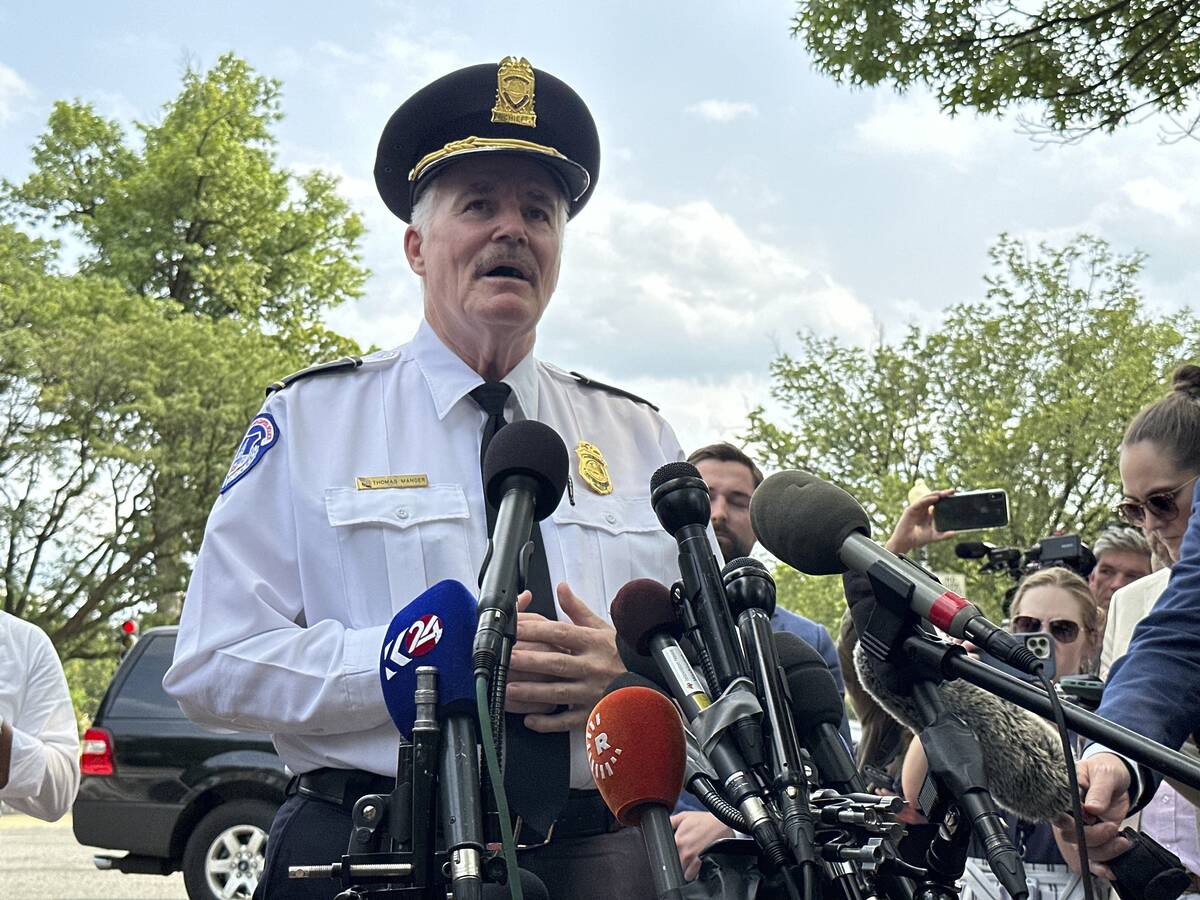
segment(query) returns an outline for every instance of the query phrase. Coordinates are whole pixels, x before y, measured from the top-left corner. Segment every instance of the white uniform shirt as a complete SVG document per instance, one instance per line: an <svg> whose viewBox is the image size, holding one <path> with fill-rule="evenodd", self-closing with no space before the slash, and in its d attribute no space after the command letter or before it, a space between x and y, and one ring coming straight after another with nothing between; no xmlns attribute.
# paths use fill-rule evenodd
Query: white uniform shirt
<svg viewBox="0 0 1200 900"><path fill-rule="evenodd" d="M59 820L69 810L75 798L80 778L78 762L79 746L77 725L62 665L48 636L36 626L0 610L0 716L13 727L13 739L8 783L0 792L0 799L16 810L49 821Z"/></svg>
<svg viewBox="0 0 1200 900"><path fill-rule="evenodd" d="M263 410L277 425L276 442L215 503L184 604L174 662L163 683L191 719L205 725L269 732L282 759L296 773L328 765L394 775L398 736L384 705L378 670L381 645L392 616L438 580L454 579L474 590L488 539L478 461L485 415L467 393L484 381L423 323L412 341L396 350L373 354L357 370L312 376L271 395ZM512 389L506 410L507 420L536 419L554 428L571 453L574 506L567 495L542 527L552 585L564 581L602 618L610 622L609 604L622 584L648 576L669 583L678 578L677 544L659 525L649 500L649 478L660 465L684 458L676 438L665 421L646 405L590 387L530 355L503 379ZM606 459L614 491L596 495L579 476L574 449L581 440L597 445ZM356 490L356 476L426 475L426 488ZM572 735L572 787L592 787L581 733Z"/></svg>

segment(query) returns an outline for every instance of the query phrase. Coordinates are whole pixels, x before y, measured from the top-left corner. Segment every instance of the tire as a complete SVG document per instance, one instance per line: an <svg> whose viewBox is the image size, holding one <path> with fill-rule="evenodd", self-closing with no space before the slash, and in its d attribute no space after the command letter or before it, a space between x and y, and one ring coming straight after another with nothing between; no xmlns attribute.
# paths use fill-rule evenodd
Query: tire
<svg viewBox="0 0 1200 900"><path fill-rule="evenodd" d="M260 800L237 800L220 805L212 810L199 821L188 838L183 857L183 874L189 900L250 900L264 867L267 837L277 807Z"/></svg>

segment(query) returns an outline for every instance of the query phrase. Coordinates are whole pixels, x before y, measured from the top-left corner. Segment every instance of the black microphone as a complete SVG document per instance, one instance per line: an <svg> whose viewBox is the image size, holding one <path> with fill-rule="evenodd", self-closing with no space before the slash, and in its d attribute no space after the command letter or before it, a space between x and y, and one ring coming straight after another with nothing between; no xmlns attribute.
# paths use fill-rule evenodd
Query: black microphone
<svg viewBox="0 0 1200 900"><path fill-rule="evenodd" d="M718 565L713 554L707 531L711 511L709 490L695 466L684 461L661 466L651 477L651 502L661 524L676 540L679 548L678 561L686 604L695 617L710 687L716 695L729 690L752 691L747 679L748 668L735 639L735 626L728 606ZM763 763L761 726L756 719L742 719L734 726L738 743L746 760L754 767Z"/></svg>
<svg viewBox="0 0 1200 900"><path fill-rule="evenodd" d="M972 642L994 656L1031 675L1040 671L1041 663L1025 646L985 617L978 607L947 589L911 561L898 557L870 539L870 525L866 514L854 498L841 489L805 471L781 471L764 480L751 499L751 520L758 539L770 552L795 569L809 575L838 574L848 569L875 577L906 598L910 611L954 637ZM860 641L867 638L860 628Z"/></svg>
<svg viewBox="0 0 1200 900"><path fill-rule="evenodd" d="M549 516L560 502L568 475L568 454L562 440L552 428L533 419L510 423L498 431L488 446L483 463L483 478L486 502L497 509L496 521L481 572L478 624L473 649L474 674L490 678L499 658L502 642L515 611L516 597L524 583L533 547L530 539L533 523Z"/></svg>
<svg viewBox="0 0 1200 900"><path fill-rule="evenodd" d="M815 864L815 825L810 806L807 779L770 621L775 604L775 584L763 563L749 557L731 560L721 572L731 610L737 615L739 632L766 715L773 765L772 787L782 815L783 829L797 861L802 864Z"/></svg>
<svg viewBox="0 0 1200 900"><path fill-rule="evenodd" d="M678 641L683 629L675 615L668 587L649 579L639 579L628 583L619 590L611 606L612 619L619 636L623 659L631 670L665 686L681 707L685 718L694 725L713 704L706 687L692 667ZM761 796L760 789L735 740L721 728L715 733L702 749L706 752L731 803L740 809L747 822L747 829L777 865L787 859L782 837ZM657 678L649 674L645 665L637 656L652 657L658 668Z"/></svg>
<svg viewBox="0 0 1200 900"><path fill-rule="evenodd" d="M783 668L790 698L792 714L802 742L811 755L818 772L822 786L834 789L841 793L866 793L866 783L843 740L839 730L844 712L843 701L832 672L817 650L793 634L777 633L775 637L778 655Z"/></svg>

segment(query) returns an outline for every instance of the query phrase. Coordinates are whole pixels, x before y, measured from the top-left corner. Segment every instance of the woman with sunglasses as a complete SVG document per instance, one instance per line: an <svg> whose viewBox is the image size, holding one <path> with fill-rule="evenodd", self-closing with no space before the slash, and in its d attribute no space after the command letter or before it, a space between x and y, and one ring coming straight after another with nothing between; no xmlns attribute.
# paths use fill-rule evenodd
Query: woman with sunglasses
<svg viewBox="0 0 1200 900"><path fill-rule="evenodd" d="M1143 529L1164 568L1115 592L1110 609L1111 621L1104 639L1104 652L1101 659L1101 675L1106 678L1110 665L1127 651L1136 624L1149 613L1168 585L1171 567L1179 560L1182 541L1190 520L1200 465L1200 366L1184 366L1175 372L1173 390L1164 398L1141 411L1130 424L1121 445L1119 464L1124 497L1115 510L1127 521ZM1141 812L1138 827L1178 856L1193 876L1192 894L1200 890L1200 854L1195 791L1182 793L1170 784L1163 784Z"/></svg>
<svg viewBox="0 0 1200 900"><path fill-rule="evenodd" d="M1054 647L1055 681L1062 677L1090 672L1099 650L1102 633L1103 617L1085 579L1064 567L1050 567L1030 574L1021 581L1012 601L1010 630L1017 633L1049 632ZM1050 825L1028 823L1006 814L1010 838L1021 851L1027 877L1041 889L1041 896L1067 900L1077 900L1085 895L1081 880L1070 868L1058 848ZM1007 896L990 871L981 848L972 845L959 897L964 900ZM918 738L914 738L905 761L902 778L905 796L911 801L915 799L925 778L927 764Z"/></svg>

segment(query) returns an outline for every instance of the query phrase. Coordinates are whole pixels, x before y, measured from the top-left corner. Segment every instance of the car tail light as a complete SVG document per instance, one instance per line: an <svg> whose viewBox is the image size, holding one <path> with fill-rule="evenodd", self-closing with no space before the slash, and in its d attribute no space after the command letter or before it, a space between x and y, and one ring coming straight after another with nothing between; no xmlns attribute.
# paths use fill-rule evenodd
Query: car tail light
<svg viewBox="0 0 1200 900"><path fill-rule="evenodd" d="M85 775L112 775L114 771L114 764L112 736L106 729L98 728L88 728L84 734L81 751L80 766L81 773Z"/></svg>

